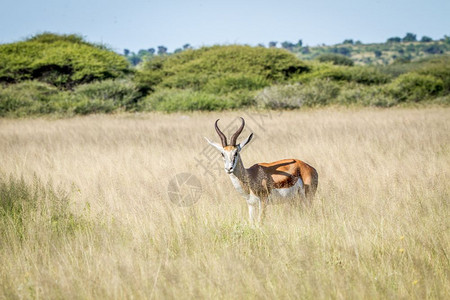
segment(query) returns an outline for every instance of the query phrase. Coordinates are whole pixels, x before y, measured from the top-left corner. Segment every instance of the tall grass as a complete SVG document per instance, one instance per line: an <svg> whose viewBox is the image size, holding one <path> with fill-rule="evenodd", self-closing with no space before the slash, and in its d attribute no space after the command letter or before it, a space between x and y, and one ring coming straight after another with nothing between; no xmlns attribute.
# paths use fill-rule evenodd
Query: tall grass
<svg viewBox="0 0 450 300"><path fill-rule="evenodd" d="M28 119L24 120L0 119L0 201L36 203L45 203L49 209L38 209L35 204L25 206L21 212L28 239L21 239L12 223L2 217L2 239L0 243L0 298L274 298L363 299L370 298L447 299L450 295L449 233L450 157L450 128L448 107L423 109L359 110L342 110L330 109L258 114L252 112L175 114L169 115L154 114L80 117L63 120ZM248 225L246 206L223 172L217 153L209 154L203 135L217 140L213 124L219 116L226 132L236 129L237 123L227 127L240 114L248 121L242 136L255 132L255 139L242 154L245 166L290 157L302 159L316 167L319 173L319 191L310 208L294 208L286 204L269 206L265 224L255 228ZM179 207L168 200L167 185L174 175L182 172L193 173L202 184L202 194L193 206ZM73 227L65 227L56 235L50 226L41 226L56 210L50 208L63 199L65 204L61 220L78 220ZM212 174L206 173L202 166L211 167ZM14 190L24 189L24 197Z"/></svg>

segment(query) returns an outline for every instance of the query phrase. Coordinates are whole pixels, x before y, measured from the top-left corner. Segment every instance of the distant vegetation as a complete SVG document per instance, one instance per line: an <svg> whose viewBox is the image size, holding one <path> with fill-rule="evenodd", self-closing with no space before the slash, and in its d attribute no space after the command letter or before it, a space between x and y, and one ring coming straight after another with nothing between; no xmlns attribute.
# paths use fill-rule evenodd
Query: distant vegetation
<svg viewBox="0 0 450 300"><path fill-rule="evenodd" d="M385 44L367 44L346 40L340 45L316 47L303 46L302 40L296 43L281 42L282 49L276 47L277 42L270 42L268 49L262 45L255 47L234 45L206 47L194 50L188 43L173 53L168 53L167 48L163 46L140 51L137 68L131 58L137 56L126 49L124 57L101 45L87 43L81 36L45 33L17 43L0 45L0 116L21 116L50 114L67 115L129 111L183 111L235 109L249 107L280 109L293 109L305 106L346 105L389 107L406 103L427 103L450 104L450 38L446 36L438 42L424 36L419 42L414 34L408 33L404 38L390 37Z"/></svg>
<svg viewBox="0 0 450 300"><path fill-rule="evenodd" d="M341 44L329 46L324 45L315 47L304 47L295 51L298 57L303 60L311 60L319 58L325 54L340 54L352 60L357 65L388 65L393 63L414 61L428 57L443 54L450 54L450 37L445 35L443 39L435 41L424 35L419 41L414 33L407 33L403 38L397 37L388 38L385 43L371 44L364 44L359 41L354 41L350 39L344 41Z"/></svg>
<svg viewBox="0 0 450 300"><path fill-rule="evenodd" d="M434 40L428 36L424 36L418 39L416 34L412 33L406 33L404 37L392 37L387 39L385 43L371 44L363 44L360 40L347 39L339 44L328 46L324 44L319 46L312 46L304 45L302 39L295 43L288 41L281 42L271 41L267 44L267 48L274 48L279 47L293 53L302 60L326 59L336 55L343 56L351 60L354 64L361 65L370 65L377 64L386 65L395 62L406 62L440 54L450 54L450 36L445 36L439 40ZM159 46L156 48L142 49L135 53L127 49L123 50L125 56L134 66L158 56L172 55L192 48L191 44L185 44L184 46L176 49L170 54L166 46ZM266 47L262 42L258 47Z"/></svg>

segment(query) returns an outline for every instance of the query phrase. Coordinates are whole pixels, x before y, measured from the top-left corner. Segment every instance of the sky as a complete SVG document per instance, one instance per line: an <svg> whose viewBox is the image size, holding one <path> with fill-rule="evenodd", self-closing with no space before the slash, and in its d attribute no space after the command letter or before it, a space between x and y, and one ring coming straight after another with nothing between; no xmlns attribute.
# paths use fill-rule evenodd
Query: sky
<svg viewBox="0 0 450 300"><path fill-rule="evenodd" d="M125 48L134 51L165 46L170 52L188 43L195 48L217 44L243 44L256 45L261 43L266 45L271 41L281 42L285 41L296 42L301 39L304 45L314 46L324 44L330 45L340 43L346 39L360 40L364 43L373 43L384 42L389 38L395 36L403 37L409 32L416 34L419 39L425 35L437 40L450 33L450 0L339 0L275 0L244 1L226 0L217 1L195 0L186 1L173 0L0 0L0 44L23 40L38 33L49 32L64 34L78 34L84 37L87 41L104 44L121 54Z"/></svg>

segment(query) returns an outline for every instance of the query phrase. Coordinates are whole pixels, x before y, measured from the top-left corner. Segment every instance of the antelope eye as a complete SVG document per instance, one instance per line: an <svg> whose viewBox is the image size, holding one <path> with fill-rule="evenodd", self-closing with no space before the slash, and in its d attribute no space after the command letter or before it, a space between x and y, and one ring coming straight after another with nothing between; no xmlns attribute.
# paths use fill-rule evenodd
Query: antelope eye
<svg viewBox="0 0 450 300"><path fill-rule="evenodd" d="M221 156L224 157L224 155L225 154L221 153Z"/></svg>

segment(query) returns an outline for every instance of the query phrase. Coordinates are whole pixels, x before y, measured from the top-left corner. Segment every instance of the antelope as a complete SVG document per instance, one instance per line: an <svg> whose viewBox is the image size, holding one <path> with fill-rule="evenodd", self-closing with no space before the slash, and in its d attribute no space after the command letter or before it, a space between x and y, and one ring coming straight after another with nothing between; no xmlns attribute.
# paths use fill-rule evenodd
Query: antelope
<svg viewBox="0 0 450 300"><path fill-rule="evenodd" d="M298 159L285 159L269 163L259 163L255 164L249 168L244 167L240 154L241 150L252 140L253 132L244 140L238 144L236 142L245 125L245 120L241 117L241 125L236 132L232 135L230 143L227 142L227 138L218 126L219 118L215 123L215 129L221 140L221 145L211 141L205 137L208 143L219 151L223 158L225 171L229 176L234 187L247 202L249 215L249 220L252 225L255 221L261 223L265 215L266 206L270 203L274 202L278 199L288 199L292 204L294 199L299 199L307 202L311 201L317 189L318 183L318 173L312 166Z"/></svg>

